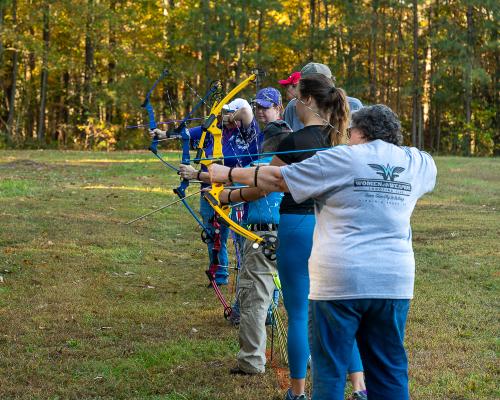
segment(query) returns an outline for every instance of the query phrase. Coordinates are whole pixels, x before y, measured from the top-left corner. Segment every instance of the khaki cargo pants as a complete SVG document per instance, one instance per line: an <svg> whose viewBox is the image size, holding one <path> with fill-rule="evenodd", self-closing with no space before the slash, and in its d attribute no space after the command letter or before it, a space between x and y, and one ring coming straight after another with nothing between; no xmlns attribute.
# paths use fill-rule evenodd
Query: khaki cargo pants
<svg viewBox="0 0 500 400"><path fill-rule="evenodd" d="M243 247L242 264L238 282L238 298L240 310L239 340L240 350L237 356L239 369L249 373L261 373L265 372L267 335L265 323L269 307L271 303L275 286L272 275L277 271L276 261L271 261L264 256L260 248L254 249L251 241L245 240ZM276 234L276 232L256 232L256 234L268 233Z"/></svg>

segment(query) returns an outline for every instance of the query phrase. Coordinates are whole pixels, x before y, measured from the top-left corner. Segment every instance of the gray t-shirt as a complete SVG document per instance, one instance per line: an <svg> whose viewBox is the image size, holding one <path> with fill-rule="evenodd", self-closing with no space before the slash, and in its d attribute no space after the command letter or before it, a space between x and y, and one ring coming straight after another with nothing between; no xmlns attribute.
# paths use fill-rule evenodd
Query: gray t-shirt
<svg viewBox="0 0 500 400"><path fill-rule="evenodd" d="M434 188L436 177L436 166L430 155L415 148L401 147L379 140L364 144L349 146L338 146L330 150L322 151L302 162L282 167L281 171L295 202L300 203L312 197L315 201L316 226L314 231L313 246L309 262L310 288L309 298L313 300L329 300L371 298L408 299L413 297L415 266L411 237L410 217L417 201L421 196Z"/></svg>
<svg viewBox="0 0 500 400"><path fill-rule="evenodd" d="M287 105L284 112L283 118L291 128L295 132L305 127L298 117L296 111L296 104L297 98L293 98ZM347 98L351 112L361 109L363 105L359 99L350 97Z"/></svg>
<svg viewBox="0 0 500 400"><path fill-rule="evenodd" d="M293 98L287 105L284 112L283 117L283 118L291 128L294 132L299 130L303 128L304 126L303 124L298 117L296 111L296 104L297 98Z"/></svg>

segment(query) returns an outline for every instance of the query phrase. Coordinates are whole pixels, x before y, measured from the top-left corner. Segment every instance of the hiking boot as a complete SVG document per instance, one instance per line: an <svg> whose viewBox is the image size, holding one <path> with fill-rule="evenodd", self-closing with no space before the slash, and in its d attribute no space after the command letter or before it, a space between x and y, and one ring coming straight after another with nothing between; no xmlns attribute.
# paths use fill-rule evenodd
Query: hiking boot
<svg viewBox="0 0 500 400"><path fill-rule="evenodd" d="M240 316L239 312L235 312L233 309L228 319L232 326L237 327L239 326L240 322Z"/></svg>
<svg viewBox="0 0 500 400"><path fill-rule="evenodd" d="M368 399L366 390L362 391L359 391L353 392L351 396L347 399L350 400L366 400Z"/></svg>
<svg viewBox="0 0 500 400"><path fill-rule="evenodd" d="M294 395L291 390L292 389L288 389L287 393L286 394L285 400L307 400L307 396L304 394L298 395Z"/></svg>
<svg viewBox="0 0 500 400"><path fill-rule="evenodd" d="M250 376L259 374L259 372L250 372L242 370L239 366L237 366L235 367L230 369L229 371L231 375L248 375Z"/></svg>

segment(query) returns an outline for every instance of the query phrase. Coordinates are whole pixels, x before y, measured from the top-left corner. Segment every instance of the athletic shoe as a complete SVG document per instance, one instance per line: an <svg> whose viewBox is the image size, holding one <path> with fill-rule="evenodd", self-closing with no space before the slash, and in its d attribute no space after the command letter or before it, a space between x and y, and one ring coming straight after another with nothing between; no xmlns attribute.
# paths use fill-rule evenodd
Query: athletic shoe
<svg viewBox="0 0 500 400"><path fill-rule="evenodd" d="M366 400L368 399L366 390L362 391L359 391L353 392L351 396L347 399L350 400Z"/></svg>
<svg viewBox="0 0 500 400"><path fill-rule="evenodd" d="M288 389L288 390L286 394L285 400L307 400L307 396L305 394L299 395L293 395L293 394L291 390L292 389Z"/></svg>
<svg viewBox="0 0 500 400"><path fill-rule="evenodd" d="M248 372L243 370L238 366L235 367L230 369L230 374L235 375L254 375L261 374L258 372Z"/></svg>
<svg viewBox="0 0 500 400"><path fill-rule="evenodd" d="M230 315L228 320L234 327L238 327L240 323L240 316L239 312L236 312L233 310Z"/></svg>

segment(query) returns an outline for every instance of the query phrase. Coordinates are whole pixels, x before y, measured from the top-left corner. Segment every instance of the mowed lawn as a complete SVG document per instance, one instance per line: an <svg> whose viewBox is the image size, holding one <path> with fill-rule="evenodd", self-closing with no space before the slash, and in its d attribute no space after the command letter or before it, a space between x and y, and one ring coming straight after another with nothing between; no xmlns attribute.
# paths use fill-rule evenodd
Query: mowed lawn
<svg viewBox="0 0 500 400"><path fill-rule="evenodd" d="M222 318L222 309L211 289L206 288L206 251L197 226L180 204L131 225L124 222L176 199L171 190L178 182L178 177L146 152L93 153L48 151L0 151L0 399L281 399L283 395L273 369L258 377L234 377L228 374L238 348L236 331ZM438 183L435 192L420 201L413 217L413 234L417 265L416 290L408 322L406 340L409 354L412 400L434 400L499 399L499 305L500 161L496 159L438 157ZM169 153L169 159L178 163L179 154ZM191 202L197 208L197 195Z"/></svg>

